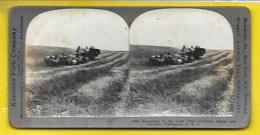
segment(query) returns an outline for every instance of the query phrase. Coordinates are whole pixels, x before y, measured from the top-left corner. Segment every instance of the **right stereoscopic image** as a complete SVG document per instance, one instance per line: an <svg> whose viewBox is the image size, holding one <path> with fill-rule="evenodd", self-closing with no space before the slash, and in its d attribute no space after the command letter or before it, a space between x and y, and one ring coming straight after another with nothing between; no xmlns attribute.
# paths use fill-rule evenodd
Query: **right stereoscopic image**
<svg viewBox="0 0 260 135"><path fill-rule="evenodd" d="M219 116L233 116L234 89L233 60L234 56L233 45L233 34L231 26L225 17L213 11L198 9L181 8L179 9L162 9L145 12L135 19L130 28L130 42L129 75L130 89L128 105L128 116Z"/></svg>

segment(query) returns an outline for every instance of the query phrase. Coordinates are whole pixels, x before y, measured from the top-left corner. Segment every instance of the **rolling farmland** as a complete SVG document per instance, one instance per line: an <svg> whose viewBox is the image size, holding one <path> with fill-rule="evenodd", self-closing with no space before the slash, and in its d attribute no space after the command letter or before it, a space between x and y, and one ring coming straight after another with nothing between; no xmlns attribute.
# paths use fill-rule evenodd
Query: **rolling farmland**
<svg viewBox="0 0 260 135"><path fill-rule="evenodd" d="M27 69L26 74L26 80L27 114L31 117L48 117L91 116L103 116L114 115L115 111L111 110L117 102L121 101L121 92L130 89L126 86L128 75L128 68L127 66L128 52L123 52L103 51L96 59L95 61L90 61L84 64L70 66L48 67L42 65L38 65L38 71ZM46 48L44 49L50 50L50 48ZM33 65L30 66L34 69Z"/></svg>
<svg viewBox="0 0 260 135"><path fill-rule="evenodd" d="M49 47L39 49L35 48L28 49L26 76L26 96L27 116L32 117L80 117L84 116L88 117L101 116L176 116L184 115L186 116L195 115L232 115L233 111L233 55L233 51L224 50L222 51L210 50L199 60L181 65L149 66L147 59L152 55L169 51L179 54L179 50L175 48L160 47L138 46L130 45L130 52L116 51L101 51L101 53L94 61L90 61L84 64L69 66L47 67L38 61L42 59L47 52L51 54L62 52ZM72 52L73 50L63 48L63 51ZM34 50L44 50L42 54Z"/></svg>
<svg viewBox="0 0 260 135"><path fill-rule="evenodd" d="M133 116L172 116L217 115L232 115L233 109L233 55L233 51L223 50L208 50L206 54L199 60L194 61L191 63L186 63L182 65L152 66L145 68L144 62L149 60L136 61L137 57L130 57L130 72L129 76L130 80L130 92L131 90L129 113ZM149 56L154 55L157 53L167 53L170 49L166 47L137 46L133 45L130 48L130 56L133 51L146 51L145 55ZM172 53L174 48L173 47L171 51ZM175 48L176 52L179 50Z"/></svg>

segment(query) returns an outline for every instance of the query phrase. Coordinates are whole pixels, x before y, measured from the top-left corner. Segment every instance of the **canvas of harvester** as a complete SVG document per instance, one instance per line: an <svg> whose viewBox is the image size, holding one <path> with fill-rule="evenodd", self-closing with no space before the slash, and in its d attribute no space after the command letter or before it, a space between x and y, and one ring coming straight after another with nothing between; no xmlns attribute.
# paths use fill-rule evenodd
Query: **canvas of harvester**
<svg viewBox="0 0 260 135"><path fill-rule="evenodd" d="M109 11L94 9L63 9L50 11L40 14L32 20L27 30L26 45L26 113L28 117L132 117L177 116L233 116L234 93L233 56L233 36L232 29L227 21L223 16L211 11L195 9L172 9L151 10L138 16L132 23L126 23L121 17ZM217 19L219 24L212 25ZM46 18L56 18L51 21ZM45 27L40 27L43 23Z"/></svg>

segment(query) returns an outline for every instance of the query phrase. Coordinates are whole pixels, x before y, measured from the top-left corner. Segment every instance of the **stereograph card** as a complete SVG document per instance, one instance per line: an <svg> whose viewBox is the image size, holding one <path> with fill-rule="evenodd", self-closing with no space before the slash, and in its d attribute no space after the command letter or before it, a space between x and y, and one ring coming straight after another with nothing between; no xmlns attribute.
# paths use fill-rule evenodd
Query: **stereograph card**
<svg viewBox="0 0 260 135"><path fill-rule="evenodd" d="M250 11L244 7L89 7L21 6L11 8L9 16L9 117L11 126L19 128L244 128L250 123L251 99L251 24Z"/></svg>

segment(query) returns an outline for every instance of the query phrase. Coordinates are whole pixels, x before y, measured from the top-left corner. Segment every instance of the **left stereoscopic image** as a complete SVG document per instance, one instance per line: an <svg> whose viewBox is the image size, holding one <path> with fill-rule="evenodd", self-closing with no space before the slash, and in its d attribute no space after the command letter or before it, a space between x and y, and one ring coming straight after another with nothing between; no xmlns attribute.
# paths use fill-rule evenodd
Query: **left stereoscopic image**
<svg viewBox="0 0 260 135"><path fill-rule="evenodd" d="M62 9L58 10L54 10L42 13L35 17L30 23L27 30L26 35L26 88L25 92L26 98L26 113L27 117L75 117L79 116L83 117L100 116L120 116L124 115L126 106L127 99L126 95L129 91L128 76L128 65L127 67L129 52L129 30L128 26L122 18L118 15L109 11L97 9Z"/></svg>

